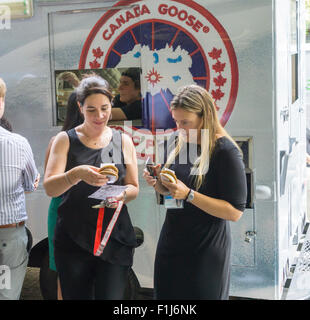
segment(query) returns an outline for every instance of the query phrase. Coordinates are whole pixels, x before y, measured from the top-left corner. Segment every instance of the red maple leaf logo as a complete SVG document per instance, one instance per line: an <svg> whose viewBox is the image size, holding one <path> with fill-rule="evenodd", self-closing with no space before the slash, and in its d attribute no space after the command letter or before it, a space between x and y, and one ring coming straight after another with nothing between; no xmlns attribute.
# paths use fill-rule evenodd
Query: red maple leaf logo
<svg viewBox="0 0 310 320"><path fill-rule="evenodd" d="M213 79L214 82L216 86L220 87L224 85L226 83L227 79L223 77L221 76L223 75L219 75L219 76Z"/></svg>
<svg viewBox="0 0 310 320"><path fill-rule="evenodd" d="M94 61L90 62L89 63L89 64L92 70L93 69L97 69L101 66L100 65L97 61L96 58Z"/></svg>
<svg viewBox="0 0 310 320"><path fill-rule="evenodd" d="M221 99L224 95L224 93L219 89L215 90L211 90L213 91L211 93L214 100L221 100Z"/></svg>
<svg viewBox="0 0 310 320"><path fill-rule="evenodd" d="M217 63L212 66L213 70L216 70L214 71L219 73L223 71L226 65L226 63L221 63L219 60Z"/></svg>
<svg viewBox="0 0 310 320"><path fill-rule="evenodd" d="M104 52L99 48L101 47L96 48L98 49L93 49L92 52L95 58L99 58L102 57Z"/></svg>
<svg viewBox="0 0 310 320"><path fill-rule="evenodd" d="M222 49L219 49L219 50L214 47L212 51L208 53L211 58L217 60L215 59L219 59L220 58L222 53Z"/></svg>

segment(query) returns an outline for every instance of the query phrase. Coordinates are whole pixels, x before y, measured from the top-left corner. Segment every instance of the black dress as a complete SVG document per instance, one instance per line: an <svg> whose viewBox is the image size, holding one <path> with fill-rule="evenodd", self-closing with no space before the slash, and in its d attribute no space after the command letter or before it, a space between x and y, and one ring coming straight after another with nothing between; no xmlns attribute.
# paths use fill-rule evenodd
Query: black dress
<svg viewBox="0 0 310 320"><path fill-rule="evenodd" d="M184 209L168 209L165 221L162 228L156 252L154 281L155 299L228 299L229 293L230 267L231 235L229 221L210 215L188 202L184 202ZM204 181L198 192L214 198L225 200L241 211L245 209L247 190L244 166L240 152L228 138L222 136L217 142L209 164L209 168ZM189 164L179 164L180 154L169 168L175 171L177 178L191 188L195 190L193 178L190 174L190 170L194 162L189 158L189 143L184 152Z"/></svg>
<svg viewBox="0 0 310 320"><path fill-rule="evenodd" d="M133 262L133 255L136 244L136 236L125 204L123 206L108 242L101 255L97 256L95 254L115 210L111 208L97 209L91 207L101 201L87 197L98 189L82 181L72 187L63 195L63 199L59 207L54 239L54 249L56 266L61 284L63 300L87 299L116 300L122 299L127 281L129 268ZM67 161L66 171L76 166L86 164L99 167L101 163L115 163L119 171L119 180L114 184L123 184L123 180L126 174L126 167L123 156L121 134L113 129L113 135L110 143L106 148L98 149L89 148L80 141L74 129L67 131L70 143Z"/></svg>
<svg viewBox="0 0 310 320"><path fill-rule="evenodd" d="M93 254L99 227L101 230L101 239L116 209L111 208L105 208L102 222L100 219L99 209L93 209L92 206L100 203L100 200L89 198L87 197L99 189L82 181L73 186L63 195L63 199L59 207L54 240L56 247L69 251L72 251L78 247ZM69 137L70 145L67 162L66 171L79 165L87 164L99 167L101 163L115 163L119 171L119 179L114 183L122 185L126 172L122 150L121 136L120 132L112 129L112 138L108 146L102 149L93 149L86 146L80 141L74 128L67 132ZM131 266L133 262L134 247L136 246L136 237L126 205L124 204L106 247L103 252L98 258L113 264Z"/></svg>

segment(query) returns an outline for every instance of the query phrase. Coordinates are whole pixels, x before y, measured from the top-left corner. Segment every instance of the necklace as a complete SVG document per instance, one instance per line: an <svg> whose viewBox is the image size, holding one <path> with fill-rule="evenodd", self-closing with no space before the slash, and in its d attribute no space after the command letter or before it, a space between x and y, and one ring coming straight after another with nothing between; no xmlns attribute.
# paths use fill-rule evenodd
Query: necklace
<svg viewBox="0 0 310 320"><path fill-rule="evenodd" d="M83 132L84 138L86 138L87 144L92 146L101 147L101 148L104 147L111 138L111 136L109 128L106 128L100 135L100 137L95 140ZM105 131L108 130L108 132Z"/></svg>

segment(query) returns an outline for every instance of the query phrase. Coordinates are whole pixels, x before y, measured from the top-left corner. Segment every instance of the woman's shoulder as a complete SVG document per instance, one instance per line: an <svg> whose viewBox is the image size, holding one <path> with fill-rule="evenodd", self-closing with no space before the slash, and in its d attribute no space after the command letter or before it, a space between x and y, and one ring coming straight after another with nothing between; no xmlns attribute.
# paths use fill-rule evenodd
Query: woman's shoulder
<svg viewBox="0 0 310 320"><path fill-rule="evenodd" d="M66 131L61 131L55 136L51 138L53 139L54 137L54 141L56 140L60 140L68 138L68 135Z"/></svg>
<svg viewBox="0 0 310 320"><path fill-rule="evenodd" d="M133 145L132 139L127 133L123 132L121 133L120 133L123 145L123 146L128 147L132 147Z"/></svg>
<svg viewBox="0 0 310 320"><path fill-rule="evenodd" d="M226 136L223 136L217 139L214 151L215 154L220 156L233 154L234 155L241 155L240 151L236 144L230 139Z"/></svg>
<svg viewBox="0 0 310 320"><path fill-rule="evenodd" d="M120 132L120 133L123 138L124 139L126 140L124 141L132 141L130 137L127 133L123 132Z"/></svg>
<svg viewBox="0 0 310 320"><path fill-rule="evenodd" d="M133 146L132 138L126 133L121 131L114 128L110 128L112 131L113 143L118 145L122 145L124 149L124 147L129 147Z"/></svg>
<svg viewBox="0 0 310 320"><path fill-rule="evenodd" d="M68 145L69 143L69 138L67 132L63 131L59 132L55 137L52 138L54 138L52 142L53 145L64 146Z"/></svg>
<svg viewBox="0 0 310 320"><path fill-rule="evenodd" d="M233 141L226 136L223 136L219 137L216 141L216 146L217 148L222 150L223 149L229 149L234 147L237 148Z"/></svg>

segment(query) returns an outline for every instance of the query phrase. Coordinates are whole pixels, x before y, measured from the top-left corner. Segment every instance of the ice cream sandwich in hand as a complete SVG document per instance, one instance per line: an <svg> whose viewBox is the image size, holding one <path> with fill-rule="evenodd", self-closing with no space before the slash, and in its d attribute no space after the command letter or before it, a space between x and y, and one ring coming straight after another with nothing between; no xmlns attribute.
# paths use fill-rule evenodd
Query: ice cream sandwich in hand
<svg viewBox="0 0 310 320"><path fill-rule="evenodd" d="M102 163L100 168L98 172L103 175L107 176L107 177L109 180L108 184L109 183L114 183L118 178L118 168L112 163Z"/></svg>
<svg viewBox="0 0 310 320"><path fill-rule="evenodd" d="M168 182L173 183L177 183L177 178L174 171L166 168L163 168L160 173L160 176L162 180Z"/></svg>

